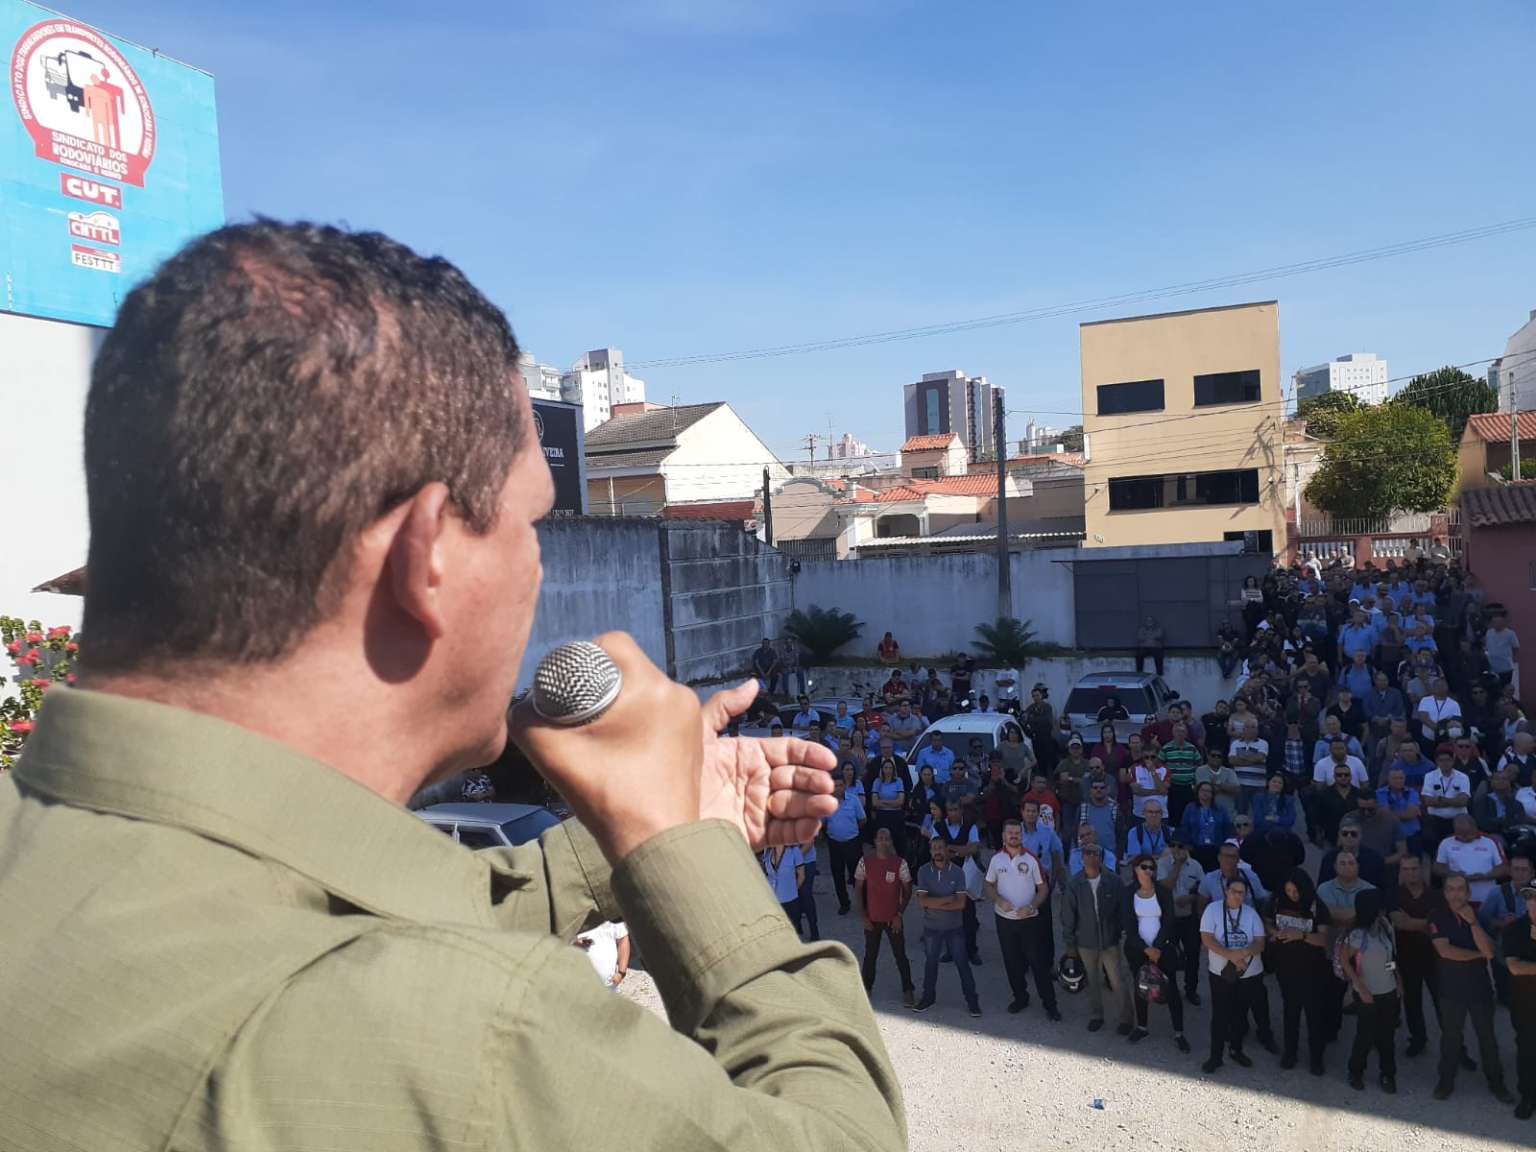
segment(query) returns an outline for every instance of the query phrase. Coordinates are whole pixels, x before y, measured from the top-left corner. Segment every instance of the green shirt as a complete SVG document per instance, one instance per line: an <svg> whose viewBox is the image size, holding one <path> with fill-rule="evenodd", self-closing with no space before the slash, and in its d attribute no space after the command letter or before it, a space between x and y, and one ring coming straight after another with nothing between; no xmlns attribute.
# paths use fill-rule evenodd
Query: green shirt
<svg viewBox="0 0 1536 1152"><path fill-rule="evenodd" d="M113 696L69 690L53 692L16 772L0 783L0 1141L6 1152L213 1152L382 1152L425 1149L554 1149L622 1143L628 1149L905 1148L900 1094L851 954L839 944L802 945L768 891L740 833L721 821L684 826L650 840L611 872L587 831L570 822L545 834L540 845L473 853L342 774L250 732L201 715ZM604 988L569 939L587 924L623 916L667 1007L670 1023Z"/></svg>
<svg viewBox="0 0 1536 1152"><path fill-rule="evenodd" d="M1169 779L1171 784L1192 786L1195 782L1196 770L1204 759L1197 747L1187 741L1181 745L1177 745L1170 741L1161 748L1160 757L1169 772Z"/></svg>

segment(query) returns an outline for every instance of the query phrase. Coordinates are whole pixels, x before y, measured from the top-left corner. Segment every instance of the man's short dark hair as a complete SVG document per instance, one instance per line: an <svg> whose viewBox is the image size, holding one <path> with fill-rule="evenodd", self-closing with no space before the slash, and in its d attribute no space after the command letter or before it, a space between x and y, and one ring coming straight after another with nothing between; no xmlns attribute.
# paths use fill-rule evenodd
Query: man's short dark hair
<svg viewBox="0 0 1536 1152"><path fill-rule="evenodd" d="M424 257L378 233L349 233L333 227L262 221L223 228L192 242L128 295L94 365L85 421L85 456L91 536L84 621L89 669L120 670L176 657L253 663L278 659L335 606L351 545L366 526L432 481L446 484L454 507L472 531L493 527L508 472L526 432L516 396L519 347L505 317L447 260Z"/></svg>

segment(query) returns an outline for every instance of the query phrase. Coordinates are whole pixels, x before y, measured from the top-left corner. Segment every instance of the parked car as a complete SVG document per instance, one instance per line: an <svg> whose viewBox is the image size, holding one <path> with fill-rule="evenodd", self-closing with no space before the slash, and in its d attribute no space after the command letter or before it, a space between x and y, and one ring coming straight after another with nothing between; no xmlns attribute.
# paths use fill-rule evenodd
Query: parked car
<svg viewBox="0 0 1536 1152"><path fill-rule="evenodd" d="M1115 697L1128 713L1129 719L1115 721L1117 737L1123 741L1150 722L1154 714L1165 712L1168 705L1179 698L1179 693L1169 688L1160 675L1129 671L1094 673L1080 678L1070 691L1064 709L1074 731L1087 742L1097 742L1103 725L1097 716L1110 697Z"/></svg>
<svg viewBox="0 0 1536 1152"><path fill-rule="evenodd" d="M980 738L987 753L1004 743L1010 730L1022 732L1021 725L1010 715L993 712L985 713L971 712L944 717L926 727L914 745L913 758L917 751L929 745L931 733L937 732L941 735L944 745L953 751L959 760L967 757L972 739Z"/></svg>
<svg viewBox="0 0 1536 1152"><path fill-rule="evenodd" d="M417 815L467 848L474 850L516 846L536 840L547 829L560 824L560 818L548 809L536 805L501 803L442 803L418 810Z"/></svg>

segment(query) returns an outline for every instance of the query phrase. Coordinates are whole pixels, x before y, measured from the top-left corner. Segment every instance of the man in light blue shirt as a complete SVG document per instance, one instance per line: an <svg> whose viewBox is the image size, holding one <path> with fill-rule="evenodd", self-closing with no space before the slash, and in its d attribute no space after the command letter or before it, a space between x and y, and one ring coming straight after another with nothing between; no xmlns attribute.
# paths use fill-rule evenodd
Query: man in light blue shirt
<svg viewBox="0 0 1536 1152"><path fill-rule="evenodd" d="M1341 628L1339 642L1341 664L1351 662L1355 651L1364 652L1368 658L1376 641L1376 633L1367 620L1363 610L1357 605L1352 608L1351 620Z"/></svg>
<svg viewBox="0 0 1536 1152"><path fill-rule="evenodd" d="M1269 895L1260 882L1252 868L1240 860L1238 841L1228 840L1219 849L1217 869L1207 872L1201 882L1200 894L1204 903L1223 902L1228 881L1240 875L1247 880L1247 903L1257 905L1268 899Z"/></svg>
<svg viewBox="0 0 1536 1152"><path fill-rule="evenodd" d="M1355 697L1363 702L1372 691L1374 680L1373 672L1368 663L1368 655L1363 652L1355 652L1350 663L1344 667L1339 676L1338 683L1349 688Z"/></svg>
<svg viewBox="0 0 1536 1152"><path fill-rule="evenodd" d="M861 831L868 817L860 796L847 792L843 780L837 779L834 784L834 795L840 804L836 812L822 819L827 837L832 875L840 916L850 911L849 886L863 853Z"/></svg>
<svg viewBox="0 0 1536 1152"><path fill-rule="evenodd" d="M853 717L849 713L846 701L838 700L836 707L836 716L832 725L836 730L846 733L851 733L854 727Z"/></svg>
<svg viewBox="0 0 1536 1152"><path fill-rule="evenodd" d="M819 725L822 719L819 712L812 708L808 696L802 695L797 699L798 710L792 720L791 729L797 735L804 735L813 723Z"/></svg>
<svg viewBox="0 0 1536 1152"><path fill-rule="evenodd" d="M1036 859L1046 874L1047 880L1053 883L1061 878L1061 872L1064 866L1064 851L1062 842L1057 833L1039 822L1040 805L1027 797L1021 802L1022 828L1021 832L1023 845Z"/></svg>
<svg viewBox="0 0 1536 1152"><path fill-rule="evenodd" d="M955 752L944 744L942 733L932 731L929 735L929 744L919 751L914 762L915 769L920 772L925 766L933 768L935 783L941 786L946 785L950 780L955 759Z"/></svg>
<svg viewBox="0 0 1536 1152"><path fill-rule="evenodd" d="M1341 724L1338 715L1328 715L1324 721L1322 736L1315 742L1312 752L1312 761L1314 765L1323 760L1328 759L1333 741L1343 741L1347 746L1348 754L1363 761L1363 754L1359 741L1352 735L1346 737L1342 732Z"/></svg>
<svg viewBox="0 0 1536 1152"><path fill-rule="evenodd" d="M1068 859L1068 876L1075 876L1081 873L1083 868L1082 855L1085 848L1096 848L1102 853L1104 869L1112 874L1116 872L1116 857L1110 849L1099 845L1095 829L1090 823L1079 824L1077 844L1072 850Z"/></svg>

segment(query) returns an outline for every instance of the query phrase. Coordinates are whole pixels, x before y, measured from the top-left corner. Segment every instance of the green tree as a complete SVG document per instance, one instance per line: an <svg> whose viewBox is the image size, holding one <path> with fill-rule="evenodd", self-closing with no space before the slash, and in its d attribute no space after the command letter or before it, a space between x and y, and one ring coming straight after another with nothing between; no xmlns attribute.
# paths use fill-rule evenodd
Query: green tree
<svg viewBox="0 0 1536 1152"><path fill-rule="evenodd" d="M1308 434L1323 439L1331 439L1336 433L1339 416L1361 410L1364 405L1353 393L1342 391L1330 391L1302 400L1297 407L1297 418L1303 420Z"/></svg>
<svg viewBox="0 0 1536 1152"><path fill-rule="evenodd" d="M1444 507L1456 479L1456 449L1444 420L1414 405L1389 404L1339 416L1334 438L1325 446L1320 467L1304 491L1309 502L1339 517L1383 518L1397 511L1426 512Z"/></svg>
<svg viewBox="0 0 1536 1152"><path fill-rule="evenodd" d="M1069 426L1055 442L1060 443L1066 452L1079 453L1083 451L1084 431L1082 424Z"/></svg>
<svg viewBox="0 0 1536 1152"><path fill-rule="evenodd" d="M975 630L979 639L973 644L984 662L991 665L1022 670L1029 660L1045 654L1045 646L1038 642L1030 621L1000 616L994 624L978 624Z"/></svg>
<svg viewBox="0 0 1536 1152"><path fill-rule="evenodd" d="M819 662L827 660L840 648L860 636L864 626L852 613L842 612L835 608L824 609L812 604L806 611L796 610L790 613L785 626L786 632L808 651L814 660Z"/></svg>
<svg viewBox="0 0 1536 1152"><path fill-rule="evenodd" d="M1448 366L1433 372L1413 378L1406 387L1393 398L1393 403L1408 405L1430 412L1447 423L1453 443L1458 443L1470 415L1496 411L1499 403L1498 391L1484 380L1473 376L1460 369Z"/></svg>

